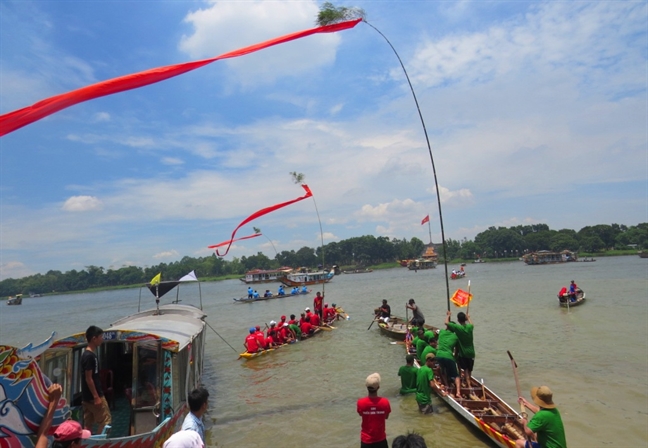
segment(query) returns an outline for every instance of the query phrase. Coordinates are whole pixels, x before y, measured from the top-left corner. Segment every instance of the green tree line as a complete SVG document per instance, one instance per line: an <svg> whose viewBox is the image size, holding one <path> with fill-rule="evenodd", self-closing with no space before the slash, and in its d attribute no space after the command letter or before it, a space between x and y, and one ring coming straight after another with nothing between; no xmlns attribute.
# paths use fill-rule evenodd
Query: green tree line
<svg viewBox="0 0 648 448"><path fill-rule="evenodd" d="M78 291L94 288L114 287L148 283L157 273L162 273L163 280L176 280L194 269L199 278L219 277L229 275L241 275L252 269L274 269L282 266L299 267L316 267L322 264L322 247L312 248L305 246L298 250L282 251L272 259L261 252L248 257L235 258L231 261L226 261L214 255L195 258L186 256L177 262L163 263L149 267L125 266L117 269L89 266L80 271L75 270L64 272L51 270L44 274L38 274L18 279L7 279L0 282L0 296L32 293L37 294ZM461 241L449 239L445 242L448 259L500 258L519 257L526 253L541 250L561 251L565 249L591 253L614 249L648 249L648 223L642 223L635 226L627 226L619 224L587 226L578 231L568 229L552 230L545 224L540 224L509 227L491 227L475 236L474 240L465 239ZM324 245L324 260L328 266L335 264L342 266L369 266L398 260L418 258L425 249L425 242L415 237L409 240L366 235ZM437 253L443 257L443 248L437 245Z"/></svg>

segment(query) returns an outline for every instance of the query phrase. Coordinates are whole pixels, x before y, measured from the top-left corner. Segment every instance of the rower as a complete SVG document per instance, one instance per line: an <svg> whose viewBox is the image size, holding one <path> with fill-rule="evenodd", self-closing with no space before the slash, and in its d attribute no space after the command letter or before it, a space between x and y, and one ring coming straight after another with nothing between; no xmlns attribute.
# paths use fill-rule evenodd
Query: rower
<svg viewBox="0 0 648 448"><path fill-rule="evenodd" d="M304 285L303 287L302 285L301 293L303 293L304 294L309 292L309 291L306 285Z"/></svg>
<svg viewBox="0 0 648 448"><path fill-rule="evenodd" d="M270 290L266 290L264 294L264 297L272 297L272 292Z"/></svg>
<svg viewBox="0 0 648 448"><path fill-rule="evenodd" d="M248 299L252 299L253 297L253 289L250 287L249 286L247 291L248 295Z"/></svg>
<svg viewBox="0 0 648 448"><path fill-rule="evenodd" d="M300 331L301 329L302 334L307 336L313 334L314 330L315 330L313 326L310 322L310 317L306 316L300 326Z"/></svg>
<svg viewBox="0 0 648 448"><path fill-rule="evenodd" d="M253 298L256 299L260 298L259 297L259 294L255 289L253 293Z"/></svg>
<svg viewBox="0 0 648 448"><path fill-rule="evenodd" d="M391 314L391 309L386 299L382 299L382 304L379 309L379 319L385 323L386 325L387 323L388 325Z"/></svg>
<svg viewBox="0 0 648 448"><path fill-rule="evenodd" d="M270 327L267 329L266 334L266 346L267 348L274 347L276 344L276 323L274 320L270 322Z"/></svg>
<svg viewBox="0 0 648 448"><path fill-rule="evenodd" d="M307 316L309 316L311 325L312 325L315 327L316 327L320 326L322 322L321 321L320 316L316 313L311 313Z"/></svg>
<svg viewBox="0 0 648 448"><path fill-rule="evenodd" d="M258 345L261 349L265 350L267 346L266 343L266 339L263 332L261 331L260 326L256 326L255 329L255 336L257 340Z"/></svg>
<svg viewBox="0 0 648 448"><path fill-rule="evenodd" d="M278 293L277 294L281 296L285 295L285 291L283 285L280 285L278 289Z"/></svg>
<svg viewBox="0 0 648 448"><path fill-rule="evenodd" d="M245 348L248 353L255 353L259 351L259 348L257 339L255 335L256 328L252 327L249 330L249 334L246 338L244 344Z"/></svg>

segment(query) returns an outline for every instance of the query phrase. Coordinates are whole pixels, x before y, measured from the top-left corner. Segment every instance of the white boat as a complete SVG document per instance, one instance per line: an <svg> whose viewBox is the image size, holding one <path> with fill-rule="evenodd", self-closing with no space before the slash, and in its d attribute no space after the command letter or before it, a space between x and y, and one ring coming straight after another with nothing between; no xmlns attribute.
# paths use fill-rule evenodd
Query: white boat
<svg viewBox="0 0 648 448"><path fill-rule="evenodd" d="M83 442L84 447L118 448L127 447L157 447L172 434L188 409L186 399L188 393L200 384L204 357L206 315L200 308L179 303L177 298L174 303L163 305L122 318L104 329L104 340L97 353L100 360L102 389L111 409L113 423L104 434L95 435ZM83 371L79 368L81 356L86 347L85 328L79 328L79 333L53 341L53 337L37 347L28 346L22 349L0 345L0 384L7 400L11 401L15 418L2 422L4 437L0 442L0 446L33 447L35 433L48 405L44 392L52 381L63 385L63 396L54 417L53 428L69 418L80 420L83 415L81 403L81 378ZM159 303L160 291L170 291L181 282L175 281L149 286ZM21 426L19 421L30 421L31 425Z"/></svg>
<svg viewBox="0 0 648 448"><path fill-rule="evenodd" d="M288 286L294 287L295 286L299 286L321 284L329 282L335 274L333 269L329 271L301 272L303 271L289 273L281 279L281 282Z"/></svg>
<svg viewBox="0 0 648 448"><path fill-rule="evenodd" d="M247 272L243 278L240 278L241 281L247 284L265 283L274 282L279 282L286 274L290 273L293 269L289 267L282 267L278 269L268 270L255 269Z"/></svg>
<svg viewBox="0 0 648 448"><path fill-rule="evenodd" d="M9 296L7 299L7 305L21 305L22 303L22 299L23 295L22 294L18 294L15 296Z"/></svg>

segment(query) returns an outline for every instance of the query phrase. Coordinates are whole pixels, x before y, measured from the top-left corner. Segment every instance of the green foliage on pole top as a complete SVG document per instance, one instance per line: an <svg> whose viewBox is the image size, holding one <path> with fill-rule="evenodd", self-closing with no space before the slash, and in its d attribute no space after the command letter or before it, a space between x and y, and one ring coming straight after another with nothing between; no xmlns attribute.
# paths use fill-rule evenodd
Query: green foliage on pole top
<svg viewBox="0 0 648 448"><path fill-rule="evenodd" d="M360 18L364 20L366 16L365 12L363 9L355 7L335 7L331 2L326 2L321 6L317 17L316 24L319 26L324 26Z"/></svg>
<svg viewBox="0 0 648 448"><path fill-rule="evenodd" d="M291 175L292 179L295 184L302 184L305 178L305 175L302 173L297 173L296 171L294 172L290 172L289 174Z"/></svg>

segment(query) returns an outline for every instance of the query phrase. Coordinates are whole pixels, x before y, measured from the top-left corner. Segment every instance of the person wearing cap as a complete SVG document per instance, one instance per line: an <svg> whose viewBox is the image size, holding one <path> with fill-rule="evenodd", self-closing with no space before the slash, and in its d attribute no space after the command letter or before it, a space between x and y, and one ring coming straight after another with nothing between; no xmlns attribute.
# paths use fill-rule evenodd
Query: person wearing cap
<svg viewBox="0 0 648 448"><path fill-rule="evenodd" d="M286 322L286 316L284 315L283 314L280 318L279 322L278 320L277 327L281 329Z"/></svg>
<svg viewBox="0 0 648 448"><path fill-rule="evenodd" d="M252 299L253 297L254 290L250 287L249 286L247 291L248 295L247 297L248 299Z"/></svg>
<svg viewBox="0 0 648 448"><path fill-rule="evenodd" d="M451 313L448 309L445 322L447 329L451 331L457 335L458 341L457 363L460 370L463 370L465 383L469 385L474 365L475 351L473 341L473 334L474 326L469 316L462 312L457 313L458 324L450 321Z"/></svg>
<svg viewBox="0 0 648 448"><path fill-rule="evenodd" d="M285 294L285 292L283 284L282 286L281 284L278 288L278 293L276 293L280 296L286 295Z"/></svg>
<svg viewBox="0 0 648 448"><path fill-rule="evenodd" d="M446 384L449 386L452 381L455 385L455 398L460 399L461 397L461 391L460 387L461 381L454 356L455 347L458 345L458 339L456 334L446 329L438 330L438 337L436 354L437 362L441 367L447 381Z"/></svg>
<svg viewBox="0 0 648 448"><path fill-rule="evenodd" d="M270 320L270 326L266 331L266 348L268 348L273 347L277 345L277 337L276 333L277 329L276 327L276 323L273 319L271 322Z"/></svg>
<svg viewBox="0 0 648 448"><path fill-rule="evenodd" d="M259 343L256 336L256 328L252 326L249 330L249 335L245 338L244 345L248 353L254 353L258 352L260 348Z"/></svg>
<svg viewBox="0 0 648 448"><path fill-rule="evenodd" d="M68 420L58 426L53 435L54 440L52 444L52 448L76 448L82 446L82 440L90 438L91 434L90 431L83 429L79 423L73 420Z"/></svg>
<svg viewBox="0 0 648 448"><path fill-rule="evenodd" d="M423 327L424 323L425 323L425 319L422 312L421 312L419 307L415 303L415 299L411 298L406 305L406 308L412 310L413 316L410 321L411 325L418 327Z"/></svg>
<svg viewBox="0 0 648 448"><path fill-rule="evenodd" d="M391 411L390 403L387 398L378 396L378 391L380 387L381 378L378 373L373 373L366 378L365 384L368 392L368 396L358 399L357 404L357 412L362 417L361 432L361 448L388 448L385 425Z"/></svg>
<svg viewBox="0 0 648 448"><path fill-rule="evenodd" d="M295 342L296 338L296 335L294 331L287 322L284 322L281 327L280 330L281 338L283 339L283 343L291 343Z"/></svg>
<svg viewBox="0 0 648 448"><path fill-rule="evenodd" d="M426 355L425 364L421 366L417 373L416 384L416 399L420 412L424 414L429 414L433 413L433 410L431 396L431 391L434 384L434 375L433 368L435 357L434 353L430 353Z"/></svg>
<svg viewBox="0 0 648 448"><path fill-rule="evenodd" d="M419 369L414 365L415 356L411 354L408 354L405 359L406 359L406 365L404 365L399 368L398 375L401 380L401 385L400 394L404 395L416 392L417 388L416 384L417 380L417 373Z"/></svg>
<svg viewBox="0 0 648 448"><path fill-rule="evenodd" d="M47 436L50 430L55 412L62 394L62 388L60 384L52 384L48 389L48 408L45 415L42 420L36 435L37 440L35 448L47 448L49 440ZM78 422L69 420L60 425L55 432L55 439L54 444L57 448L80 447L82 439L90 438L91 434L90 431L84 430Z"/></svg>
<svg viewBox="0 0 648 448"><path fill-rule="evenodd" d="M260 326L257 325L255 328L255 333L254 333L257 340L257 345L261 351L266 349L266 339L264 333L261 331Z"/></svg>
<svg viewBox="0 0 648 448"><path fill-rule="evenodd" d="M577 285L574 280L571 280L571 282L569 288L569 292L570 300L571 302L575 302L578 289L579 289Z"/></svg>
<svg viewBox="0 0 648 448"><path fill-rule="evenodd" d="M319 290L313 300L313 306L315 314L317 314L320 318L321 319L322 318L323 308L323 302L324 298Z"/></svg>
<svg viewBox="0 0 648 448"><path fill-rule="evenodd" d="M204 448L205 446L203 441L200 437L199 434L194 431L179 431L171 436L171 437L164 442L163 448Z"/></svg>
<svg viewBox="0 0 648 448"><path fill-rule="evenodd" d="M521 421L524 425L524 430L526 435L530 437L536 435L537 437L537 442L532 442L525 439L520 439L516 441L516 447L521 448L567 448L564 426L560 414L553 401L553 394L549 387L543 385L539 387L534 387L530 390L532 399L535 404L530 403L524 398L520 396L517 400L535 414L529 422L525 412Z"/></svg>
<svg viewBox="0 0 648 448"><path fill-rule="evenodd" d="M187 401L190 411L185 418L182 425L182 431L194 431L198 433L203 443L204 443L205 434L204 436L205 429L202 417L206 412L208 408L208 404L209 392L203 387L198 387L190 392L187 397Z"/></svg>
<svg viewBox="0 0 648 448"><path fill-rule="evenodd" d="M93 424L97 423L97 434L102 433L104 426L111 423L111 414L101 386L99 371L99 361L96 354L97 348L103 343L103 329L93 325L86 330L86 339L88 344L81 357L81 365L83 372L81 384L83 416L84 425L87 430L92 431Z"/></svg>

